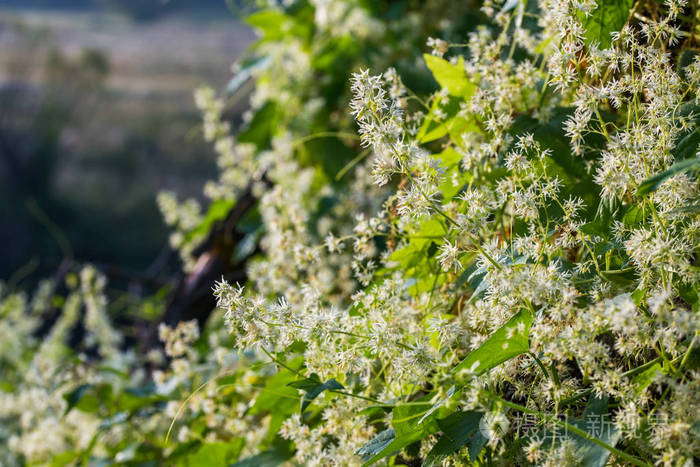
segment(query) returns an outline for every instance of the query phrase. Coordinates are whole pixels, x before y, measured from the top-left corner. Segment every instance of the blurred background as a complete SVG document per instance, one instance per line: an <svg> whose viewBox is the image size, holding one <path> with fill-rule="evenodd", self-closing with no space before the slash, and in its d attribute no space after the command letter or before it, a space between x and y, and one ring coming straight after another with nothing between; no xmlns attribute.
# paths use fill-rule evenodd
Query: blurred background
<svg viewBox="0 0 700 467"><path fill-rule="evenodd" d="M202 140L199 114L194 105L192 91L203 82L222 89L232 74L225 64L233 62L253 40L253 32L236 20L236 6L221 0L0 0L0 278L12 286L31 286L39 278L53 275L63 259L89 261L125 280L174 260L166 247L168 233L156 205L156 193L166 188L179 196L201 197L202 183L216 174L214 150Z"/></svg>

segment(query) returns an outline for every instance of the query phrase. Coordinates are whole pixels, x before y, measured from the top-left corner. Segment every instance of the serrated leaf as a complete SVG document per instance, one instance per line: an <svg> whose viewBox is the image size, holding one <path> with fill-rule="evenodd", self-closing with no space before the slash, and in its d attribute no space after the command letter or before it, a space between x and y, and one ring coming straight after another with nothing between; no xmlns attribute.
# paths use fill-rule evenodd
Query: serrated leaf
<svg viewBox="0 0 700 467"><path fill-rule="evenodd" d="M433 447L427 456L423 465L425 467L435 467L440 465L444 459L466 445L469 453L470 461L474 462L482 448L488 440L479 430L479 424L483 414L482 412L469 411L467 412L457 412L437 422L440 428L443 433L436 444Z"/></svg>
<svg viewBox="0 0 700 467"><path fill-rule="evenodd" d="M642 196L656 190L667 179L677 174L690 170L700 169L700 158L696 158L683 160L674 164L668 169L658 174L647 179L640 184L637 189L637 195Z"/></svg>
<svg viewBox="0 0 700 467"><path fill-rule="evenodd" d="M303 380L294 381L288 384L288 386L306 391L301 400L301 412L303 412L311 403L314 399L324 391L329 390L337 390L344 389L344 386L332 378L322 383L316 374L312 374L311 377Z"/></svg>
<svg viewBox="0 0 700 467"><path fill-rule="evenodd" d="M598 43L602 49L607 48L612 44L612 40L611 33L620 31L627 21L632 7L635 0L597 0L598 7L587 16L581 12L579 16L586 30L586 44Z"/></svg>
<svg viewBox="0 0 700 467"><path fill-rule="evenodd" d="M463 361L454 368L455 373L466 368L478 375L482 374L510 359L529 351L529 331L533 319L531 313L527 310L523 309L497 330L478 348L470 353Z"/></svg>

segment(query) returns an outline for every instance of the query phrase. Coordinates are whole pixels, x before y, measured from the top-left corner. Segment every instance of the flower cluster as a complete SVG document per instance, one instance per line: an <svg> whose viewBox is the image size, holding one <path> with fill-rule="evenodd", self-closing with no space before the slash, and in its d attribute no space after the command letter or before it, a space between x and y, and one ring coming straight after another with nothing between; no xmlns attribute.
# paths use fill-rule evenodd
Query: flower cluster
<svg viewBox="0 0 700 467"><path fill-rule="evenodd" d="M415 415L422 420L439 417L437 410L484 413L480 432L489 440L481 454L517 463L534 462L545 465L573 462L585 446L571 437L549 442L527 442L502 408L538 415L539 430L555 430L557 417L578 417L604 402L615 437L600 440L610 458L640 465L651 451L659 464L675 465L697 457L698 400L686 397L699 382L692 365L700 322L697 316L698 251L697 178L681 171L658 182L648 194L640 191L647 180L698 151L687 146L696 127L694 63L680 73L672 58L689 25L678 17L687 5L670 0L661 11L642 2L626 12L618 27L595 20L596 2L541 2L538 9L489 5L483 11L493 17L493 28L477 28L468 38L469 55L443 58L451 49L450 43L430 38L433 57L425 60L442 89L425 101L409 92L394 69L377 76L364 69L352 75L349 111L358 123L361 145L371 154L364 168L354 174L391 190L368 225L362 216L349 236L326 235L322 255L314 244L294 245L297 271L338 258L340 265L351 262L359 280L341 296L330 295L304 274L282 287L259 287L260 270L252 269L250 290L220 282L214 290L236 343L280 355L302 353L307 374L348 385L346 399L330 395L321 403L325 414L350 401L391 407L395 444L405 423L401 401L418 401L427 394L433 408ZM364 430L383 429L381 420L364 419L359 403L354 433L328 435L338 440L319 452L320 439L331 427L298 416L286 421L280 433L295 443L298 461L337 463L335 452ZM373 242L380 253L368 271L356 264L367 259L356 248L350 261L344 244L357 237ZM401 456L429 458L441 444L434 430L425 429L419 454L402 451ZM460 361L485 352L504 353L497 365L478 360L461 370ZM442 459L448 466L474 454L463 448ZM356 451L367 460L382 452L371 449L386 433ZM265 245L268 254L285 244L286 236ZM590 31L605 31L604 44L591 38ZM339 215L328 221L343 226L349 219ZM277 218L294 207L278 205Z"/></svg>
<svg viewBox="0 0 700 467"><path fill-rule="evenodd" d="M62 306L62 315L40 343L32 339L40 321L36 313L54 292L44 285L32 302L17 294L5 296L0 305L1 362L10 362L15 389L0 393L0 418L16 418L9 452L40 463L71 444L86 452L97 435L96 456L116 455L119 463L153 458L168 464L223 452L224 462L295 462L305 465L360 465L365 462L415 465L691 465L700 455L699 287L698 146L700 63L692 50L698 36L697 8L681 0L622 2L587 0L487 1L465 5L470 15L444 14L451 2L429 1L397 22L390 7L382 27L362 2L315 0L261 11L248 20L264 34L239 74L256 79L249 113L239 129L224 120L225 101L204 88L195 95L204 116L204 134L219 155L220 176L204 189L216 207L230 206L247 186L259 201L243 227L247 283L235 285L223 278L212 286L220 311L206 330L192 322L159 329L166 351L150 351L146 369L118 347L122 337L110 332L102 278L91 268L81 273ZM193 201L180 205L165 193L158 200L187 266L207 216ZM86 345L110 363L111 373L56 358L85 307ZM358 56L372 58L371 71L357 58L348 77L346 59L367 43ZM138 427L142 439L168 439L157 447L130 437L129 422ZM99 397L111 399L112 409L93 406ZM427 39L428 53L418 62L415 53ZM133 391L150 376L151 390ZM456 19L469 16L478 24L461 25ZM77 423L91 435L74 435ZM74 373L87 385L75 388Z"/></svg>

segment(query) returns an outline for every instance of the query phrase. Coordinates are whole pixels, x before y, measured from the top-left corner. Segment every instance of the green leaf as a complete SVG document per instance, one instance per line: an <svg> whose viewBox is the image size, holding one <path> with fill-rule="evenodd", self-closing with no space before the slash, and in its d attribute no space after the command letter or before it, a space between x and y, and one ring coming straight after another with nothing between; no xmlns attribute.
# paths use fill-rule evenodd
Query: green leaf
<svg viewBox="0 0 700 467"><path fill-rule="evenodd" d="M700 144L700 106L688 103L682 105L678 114L683 117L690 119L690 123L687 128L680 131L678 137L677 142L671 152L677 161L684 160L695 157L698 151Z"/></svg>
<svg viewBox="0 0 700 467"><path fill-rule="evenodd" d="M413 267L422 260L423 260L424 256L422 249L423 247L413 242L410 242L403 247L396 250L389 256L389 260L393 262L397 262L402 269L407 269Z"/></svg>
<svg viewBox="0 0 700 467"><path fill-rule="evenodd" d="M214 223L223 219L226 217L235 204L236 201L221 199L212 202L210 205L206 215L202 221L193 229L188 232L185 236L185 240L188 241L201 235L204 235L208 233Z"/></svg>
<svg viewBox="0 0 700 467"><path fill-rule="evenodd" d="M636 306L640 307L645 298L646 294L645 289L641 288L639 288L632 292L630 296L635 304Z"/></svg>
<svg viewBox="0 0 700 467"><path fill-rule="evenodd" d="M424 54L424 58L427 66L440 86L448 91L449 94L466 98L470 98L477 87L468 80L465 68L464 58L460 56L456 65L454 65L447 61L439 57L428 54Z"/></svg>
<svg viewBox="0 0 700 467"><path fill-rule="evenodd" d="M674 209L669 212L675 214L685 214L690 215L700 213L700 202L695 204L689 204Z"/></svg>
<svg viewBox="0 0 700 467"><path fill-rule="evenodd" d="M460 137L462 133L469 131L480 131L473 118L467 119L459 115L461 98L453 97L449 97L446 103L442 100L435 99L431 105L431 110L424 120L416 137L417 140L422 143L427 143L438 139L449 134L454 139ZM446 115L443 121L438 121L434 119L435 113L438 109L442 110Z"/></svg>
<svg viewBox="0 0 700 467"><path fill-rule="evenodd" d="M669 169L647 179L641 183L637 189L637 195L642 196L656 190L667 179L679 173L690 170L700 169L700 158L696 158L683 160L672 165Z"/></svg>
<svg viewBox="0 0 700 467"><path fill-rule="evenodd" d="M453 385L447 392L445 397L440 399L432 405L432 407L422 416L418 422L418 424L421 424L423 420L427 418L433 414L437 410L444 406L452 397L456 391L456 386Z"/></svg>
<svg viewBox="0 0 700 467"><path fill-rule="evenodd" d="M415 233L416 238L411 239L411 242L421 247L428 245L434 240L438 240L446 235L447 229L443 222L434 218L430 218L422 222L419 228Z"/></svg>
<svg viewBox="0 0 700 467"><path fill-rule="evenodd" d="M94 413L98 412L101 406L111 400L112 396L112 389L110 385L102 384L98 385L88 384L82 384L75 389L62 396L67 401L67 406L64 414L67 414L73 407L83 412L90 413Z"/></svg>
<svg viewBox="0 0 700 467"><path fill-rule="evenodd" d="M581 226L580 231L588 235L595 236L599 236L605 238L609 236L608 224L603 220L598 219L592 222L589 222Z"/></svg>
<svg viewBox="0 0 700 467"><path fill-rule="evenodd" d="M192 440L176 444L173 450L167 455L167 459L170 465L180 465L181 460L192 454L196 452L199 447L204 443L198 440Z"/></svg>
<svg viewBox="0 0 700 467"><path fill-rule="evenodd" d="M337 175L353 158L357 156L357 152L352 149L343 142L342 139L335 137L325 137L306 141L303 145L304 152L307 160L302 160L303 163L307 163L321 168L326 176L331 180L335 180Z"/></svg>
<svg viewBox="0 0 700 467"><path fill-rule="evenodd" d="M267 147L276 130L279 113L277 104L273 101L269 101L259 108L245 130L239 133L237 137L238 142L254 143L260 149Z"/></svg>
<svg viewBox="0 0 700 467"><path fill-rule="evenodd" d="M584 412L583 420L576 420L571 423L590 435L614 447L622 434L615 427L608 412L608 408L607 397L599 398L593 397L589 402ZM567 435L572 439L577 447L577 457L581 459L581 464L587 467L604 467L610 455L610 451L590 441L575 434Z"/></svg>
<svg viewBox="0 0 700 467"><path fill-rule="evenodd" d="M266 385L262 388L253 405L247 412L252 415L270 413L271 417L269 424L268 436L268 440L273 439L276 435L283 422L290 416L296 412L299 401L297 390L287 385L296 379L296 374L284 368L267 381ZM301 368L304 358L300 356L290 361L286 362L286 365L296 371Z"/></svg>
<svg viewBox="0 0 700 467"><path fill-rule="evenodd" d="M401 248L396 250L390 255L389 259L398 263L404 270L412 268L422 261L428 261L426 250L433 240L438 240L446 234L446 228L444 224L437 219L431 218L421 223L417 230L413 234L408 244Z"/></svg>
<svg viewBox="0 0 700 467"><path fill-rule="evenodd" d="M289 415L293 413L299 398L296 390L288 385L296 380L296 374L286 369L282 368L273 376L268 380L266 384L261 390L249 412L252 415L259 414L264 412L273 411L277 413L283 412ZM301 368L303 361L303 357L298 357L286 363L286 365L295 370Z"/></svg>
<svg viewBox="0 0 700 467"><path fill-rule="evenodd" d="M365 461L369 460L385 449L395 438L395 431L392 427L381 432L355 452L355 454L360 456Z"/></svg>
<svg viewBox="0 0 700 467"><path fill-rule="evenodd" d="M344 389L344 386L332 378L322 383L315 373L309 378L288 383L288 386L306 391L301 400L301 412L303 412L311 403L316 397L326 390L337 390Z"/></svg>
<svg viewBox="0 0 700 467"><path fill-rule="evenodd" d="M467 444L470 461L474 462L488 439L479 431L479 423L484 413L472 411L464 412L459 411L437 422L443 434L428 454L423 465L427 467L440 466L445 458L458 450Z"/></svg>
<svg viewBox="0 0 700 467"><path fill-rule="evenodd" d="M691 427L689 431L696 437L700 437L700 421L695 421Z"/></svg>
<svg viewBox="0 0 700 467"><path fill-rule="evenodd" d="M439 426L433 416L425 419L423 417L429 409L429 395L422 398L409 404L401 404L394 407L392 413L392 426L394 430L394 438L388 443L378 452L368 459L362 459L366 461L362 466L367 466L404 448L415 442L424 438L440 430ZM388 440L390 433L384 435L384 441ZM374 439L360 449L366 448ZM376 441L375 446L381 445L380 441ZM426 402L424 405L418 402Z"/></svg>
<svg viewBox="0 0 700 467"><path fill-rule="evenodd" d="M581 191L586 191L595 186L591 176L586 169L586 161L582 158L571 153L569 138L564 130L564 122L573 115L573 109L565 107L557 107L548 121L542 122L528 115L519 116L514 122L508 132L514 136L521 136L528 133L532 134L543 149L551 149L551 160L564 171L567 179L571 179L576 185L580 185Z"/></svg>
<svg viewBox="0 0 700 467"><path fill-rule="evenodd" d="M430 112L423 122L416 138L419 142L426 143L441 138L449 133L454 139L466 131L478 131L478 127L473 119L467 119L459 114L461 103L471 98L477 87L467 78L464 59L460 56L456 65L439 57L428 54L424 54L425 63L442 89L446 89L451 96L446 103L439 99L433 99ZM435 121L433 117L439 108L447 115L444 121Z"/></svg>
<svg viewBox="0 0 700 467"><path fill-rule="evenodd" d="M277 9L265 9L252 14L245 18L245 22L254 28L260 30L267 40L281 39L284 35L285 28L283 27L289 19L289 17Z"/></svg>
<svg viewBox="0 0 700 467"><path fill-rule="evenodd" d="M625 213L622 219L623 224L628 227L634 228L641 224L644 220L644 209L640 206L633 206Z"/></svg>
<svg viewBox="0 0 700 467"><path fill-rule="evenodd" d="M462 159L462 155L459 154L452 146L446 148L441 152L437 154L434 154L431 156L440 160L442 166L446 168L452 168L458 165Z"/></svg>
<svg viewBox="0 0 700 467"><path fill-rule="evenodd" d="M508 360L529 351L529 331L533 318L528 310L522 309L505 324L497 330L477 349L473 351L459 364L454 368L454 372L466 369L473 371L476 375L480 375Z"/></svg>
<svg viewBox="0 0 700 467"><path fill-rule="evenodd" d="M472 178L472 174L468 172L462 173L458 167L463 157L451 146L437 154L433 154L432 157L440 160L440 165L446 169L446 175L439 186L440 191L443 197L443 203L447 202L455 197ZM455 179L454 175L456 175L456 183L454 183Z"/></svg>
<svg viewBox="0 0 700 467"><path fill-rule="evenodd" d="M698 55L698 51L687 49L680 51L677 58L676 63L676 71L683 79L690 80L691 77L687 68L693 64Z"/></svg>
<svg viewBox="0 0 700 467"><path fill-rule="evenodd" d="M233 462L237 459L245 445L245 438L237 438L230 442L219 442L203 444L196 452L187 456L180 461L179 465L183 467L203 467L219 465L224 465Z"/></svg>
<svg viewBox="0 0 700 467"><path fill-rule="evenodd" d="M240 460L232 464L229 464L230 467L278 467L285 464L285 462L291 457L292 453L288 446L277 446L273 448L256 455Z"/></svg>
<svg viewBox="0 0 700 467"><path fill-rule="evenodd" d="M586 30L586 44L589 45L595 42L602 48L608 48L612 43L611 33L621 30L627 21L632 7L635 0L597 0L598 6L588 17L579 12L579 17Z"/></svg>
<svg viewBox="0 0 700 467"><path fill-rule="evenodd" d="M75 389L63 395L64 400L68 403L64 413L67 413L81 401L90 389L94 387L92 384L82 384Z"/></svg>
<svg viewBox="0 0 700 467"><path fill-rule="evenodd" d="M699 290L700 284L689 284L681 282L677 285L679 295L693 310L697 312L700 308L700 295Z"/></svg>
<svg viewBox="0 0 700 467"><path fill-rule="evenodd" d="M51 461L49 465L51 467L63 467L69 465L76 465L76 462L81 458L81 453L73 451L66 451L54 456Z"/></svg>
<svg viewBox="0 0 700 467"><path fill-rule="evenodd" d="M164 395L158 394L155 384L151 384L140 387L127 388L117 395L115 403L116 407L123 411L131 411L145 407L168 399Z"/></svg>
<svg viewBox="0 0 700 467"><path fill-rule="evenodd" d="M638 395L642 393L653 381L657 374L664 372L660 363L657 363L652 366L641 373L634 377L633 382L636 389L635 390Z"/></svg>
<svg viewBox="0 0 700 467"><path fill-rule="evenodd" d="M486 273L484 268L479 268L470 275L467 280L468 280L470 286L473 290L472 294L469 298L467 302L468 304L479 298L483 296L487 290L490 284L490 281Z"/></svg>

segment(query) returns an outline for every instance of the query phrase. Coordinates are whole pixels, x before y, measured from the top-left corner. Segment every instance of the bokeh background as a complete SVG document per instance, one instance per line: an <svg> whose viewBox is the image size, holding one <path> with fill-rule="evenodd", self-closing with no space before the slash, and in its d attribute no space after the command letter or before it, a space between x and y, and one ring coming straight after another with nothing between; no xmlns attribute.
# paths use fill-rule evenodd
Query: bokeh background
<svg viewBox="0 0 700 467"><path fill-rule="evenodd" d="M156 268L177 268L176 259L166 246L168 233L155 202L159 190L171 190L181 197L201 197L201 185L216 173L214 153L201 136L200 116L194 105L192 91L203 82L222 89L231 77L229 66L253 40L253 32L237 20L240 14L234 3L221 0L0 0L0 278L12 286L30 286L40 278L52 275L65 259L92 262L116 278L147 275Z"/></svg>

